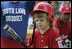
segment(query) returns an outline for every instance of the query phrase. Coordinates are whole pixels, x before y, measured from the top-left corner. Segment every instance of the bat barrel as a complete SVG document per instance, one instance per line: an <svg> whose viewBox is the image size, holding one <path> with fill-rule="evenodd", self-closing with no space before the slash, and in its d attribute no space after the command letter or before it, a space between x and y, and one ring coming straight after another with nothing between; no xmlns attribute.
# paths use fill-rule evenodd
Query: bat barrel
<svg viewBox="0 0 72 49"><path fill-rule="evenodd" d="M11 37L19 43L26 48L27 48L27 47L24 42L23 42L21 38L11 27L7 24L2 28L11 36Z"/></svg>

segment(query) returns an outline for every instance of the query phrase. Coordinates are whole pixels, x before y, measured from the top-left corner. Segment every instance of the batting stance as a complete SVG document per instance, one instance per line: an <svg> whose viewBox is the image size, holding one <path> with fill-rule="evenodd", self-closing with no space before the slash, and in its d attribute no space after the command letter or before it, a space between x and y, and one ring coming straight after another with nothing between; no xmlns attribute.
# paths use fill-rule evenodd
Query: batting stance
<svg viewBox="0 0 72 49"><path fill-rule="evenodd" d="M27 22L28 24L28 19L29 13L32 9L34 5L34 1L4 1L6 2L1 2L1 48L25 48L23 46L16 41L6 32L5 31L4 29L3 31L3 27L6 23L7 24L14 30L15 30L18 35L22 38L23 42L25 42L25 44L27 44L25 38L26 40L27 30L27 24L28 26ZM12 33L12 35L13 35L13 34Z"/></svg>
<svg viewBox="0 0 72 49"><path fill-rule="evenodd" d="M32 12L31 13L32 17L33 16L34 23L37 25L35 26L39 28L35 31L33 44L30 46L28 47L33 48L62 48L63 47L62 44L60 36L58 32L52 28L52 25L51 25L54 18L54 14L53 7L48 3L44 2L41 2L37 3L34 7ZM30 41L31 43L31 38Z"/></svg>
<svg viewBox="0 0 72 49"><path fill-rule="evenodd" d="M67 39L71 41L71 18L70 20L71 14L71 7L69 6L63 6L61 12L62 13L61 16L56 18L53 23L54 27L55 28L60 31L59 32L59 33L63 40L62 42L64 46L65 44ZM67 47L68 47L68 46L67 45Z"/></svg>

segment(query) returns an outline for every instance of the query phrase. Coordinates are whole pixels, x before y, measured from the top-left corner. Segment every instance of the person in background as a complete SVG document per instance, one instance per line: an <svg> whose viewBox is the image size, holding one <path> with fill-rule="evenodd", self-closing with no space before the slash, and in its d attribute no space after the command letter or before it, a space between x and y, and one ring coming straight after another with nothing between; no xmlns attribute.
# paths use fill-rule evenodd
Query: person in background
<svg viewBox="0 0 72 49"><path fill-rule="evenodd" d="M62 40L63 46L64 46L66 42L65 42L67 39L71 41L71 17L70 19L71 15L71 7L69 6L65 6L67 5L63 6L61 12L61 16L56 18L53 22L54 28L59 31L59 33L63 41Z"/></svg>

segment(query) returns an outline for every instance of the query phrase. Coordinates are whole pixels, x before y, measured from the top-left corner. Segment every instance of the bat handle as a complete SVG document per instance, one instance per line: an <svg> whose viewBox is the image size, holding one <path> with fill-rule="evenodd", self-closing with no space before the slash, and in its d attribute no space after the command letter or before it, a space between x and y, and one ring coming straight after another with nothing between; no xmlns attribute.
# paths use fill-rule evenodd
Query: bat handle
<svg viewBox="0 0 72 49"><path fill-rule="evenodd" d="M21 45L22 45L26 48L28 48L23 41L22 43L21 41Z"/></svg>
<svg viewBox="0 0 72 49"><path fill-rule="evenodd" d="M28 48L26 44L25 46L25 44L20 37L17 37L15 40L19 43L26 48Z"/></svg>

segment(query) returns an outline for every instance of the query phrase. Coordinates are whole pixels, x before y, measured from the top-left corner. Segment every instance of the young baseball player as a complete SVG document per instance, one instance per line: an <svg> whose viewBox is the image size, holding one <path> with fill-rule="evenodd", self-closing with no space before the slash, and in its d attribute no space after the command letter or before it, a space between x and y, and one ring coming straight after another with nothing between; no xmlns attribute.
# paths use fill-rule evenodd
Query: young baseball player
<svg viewBox="0 0 72 49"><path fill-rule="evenodd" d="M53 9L51 5L45 2L41 2L37 3L34 7L32 12L31 13L32 17L33 15L33 19L36 24L36 25L38 28L35 32L34 36L34 40L32 45L33 47L32 48L60 48L64 47L62 45L60 36L56 30L55 30L51 27L51 23L53 20L53 18L54 14ZM29 45L30 49L31 47ZM30 41L31 43L31 38Z"/></svg>
<svg viewBox="0 0 72 49"><path fill-rule="evenodd" d="M54 28L57 28L59 31L59 33L63 40L63 46L65 43L66 38L67 39L71 40L71 18L70 20L71 14L71 7L67 6L63 6L62 10L61 11L62 15L61 13L61 16L56 18L53 23L54 24Z"/></svg>
<svg viewBox="0 0 72 49"><path fill-rule="evenodd" d="M7 31L6 33L4 29L3 31L3 27L6 23L7 24L15 30L16 32L22 39L25 43L26 45L26 40L25 40L27 35L27 31L28 19L29 13L32 9L35 3L33 2L35 1L3 1L5 2L1 2L1 14L2 12L1 17L1 48L25 48L23 46L16 41L10 36L7 34Z"/></svg>

